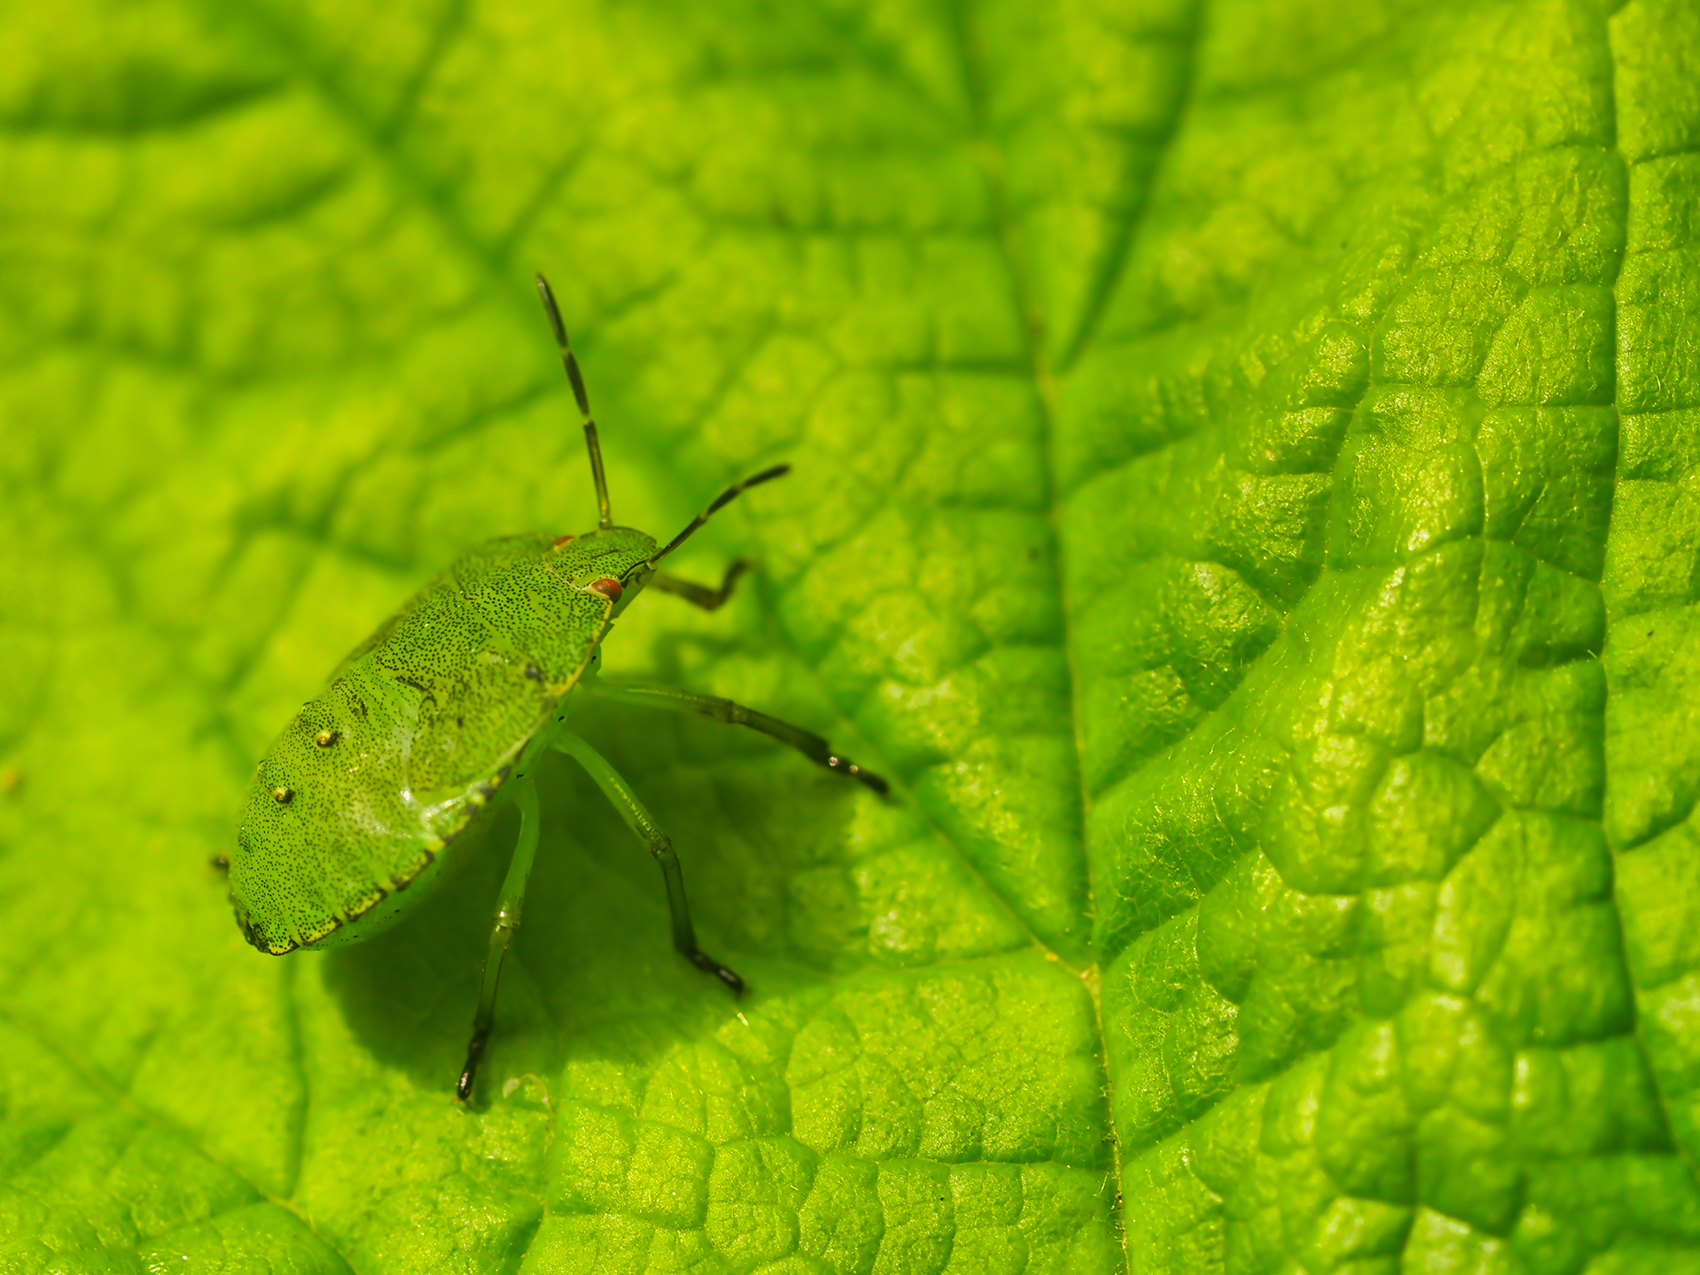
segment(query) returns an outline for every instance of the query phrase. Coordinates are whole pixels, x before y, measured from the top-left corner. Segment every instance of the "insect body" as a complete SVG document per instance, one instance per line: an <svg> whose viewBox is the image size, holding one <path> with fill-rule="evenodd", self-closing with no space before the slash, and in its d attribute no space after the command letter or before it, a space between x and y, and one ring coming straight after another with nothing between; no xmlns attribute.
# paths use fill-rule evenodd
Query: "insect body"
<svg viewBox="0 0 1700 1275"><path fill-rule="evenodd" d="M461 556L345 659L323 691L301 709L261 760L247 794L229 868L230 896L238 923L251 945L273 954L359 941L400 920L439 885L455 866L457 841L474 819L511 795L522 811L519 838L501 894L457 1098L469 1097L492 1024L501 964L519 919L539 831L532 767L551 746L576 758L662 865L676 949L739 994L740 977L698 949L672 844L622 778L588 743L565 728L566 702L579 689L635 705L692 712L763 731L817 762L885 793L885 782L834 753L823 738L724 699L661 687L601 687L594 678L601 643L614 620L648 584L711 610L724 603L743 564L736 564L718 589L670 578L656 565L741 491L784 474L788 465L764 470L727 490L664 548L643 532L612 525L596 430L581 376L547 282L536 280L583 419L601 517L597 529L577 536L521 535L494 539Z"/></svg>

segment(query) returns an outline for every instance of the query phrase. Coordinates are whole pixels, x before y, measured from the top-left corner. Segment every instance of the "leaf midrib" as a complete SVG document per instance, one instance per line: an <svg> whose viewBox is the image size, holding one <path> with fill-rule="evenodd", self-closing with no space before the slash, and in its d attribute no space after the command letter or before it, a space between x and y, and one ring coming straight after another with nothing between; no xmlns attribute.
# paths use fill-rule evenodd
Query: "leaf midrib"
<svg viewBox="0 0 1700 1275"><path fill-rule="evenodd" d="M518 239L549 193L571 174L574 157L569 156L548 173L499 242L486 242L457 211L443 188L409 160L405 148L397 144L434 68L448 52L463 22L452 19L465 8L458 3L431 40L428 55L387 121L372 117L312 56L308 44L284 17L245 6L219 13L227 21L235 17L283 54L338 118L348 123L366 158L387 172L409 204L422 211L482 274L490 291L511 298L516 314L522 307L518 288L512 285ZM975 118L965 143L976 156L993 214L992 234L1009 277L1027 362L1019 373L1031 381L1041 409L1044 500L1052 541L1057 589L1063 593L1061 643L1069 671L1070 707L1077 789L1074 795L1081 835L1077 848L1085 871L1089 912L1095 896L1085 841L1090 802L1083 785L1084 759L1078 709L1080 689L1074 654L1056 481L1056 370L1051 367L1043 345L1043 323L1034 304L1019 233L1010 214L1007 191L997 165L987 164L981 147L1001 156L1000 142L986 120L985 68L975 48L969 3L952 5L959 37L957 44ZM1071 367L1091 345L1100 319L1139 233L1154 182L1147 178L1144 199L1117 228L1116 245L1089 294L1089 309L1073 324L1075 334L1063 362ZM1051 951L999 889L988 881L962 847L915 807L921 818L1042 951ZM1115 1145L1114 1121L1109 1118L1110 1065L1095 977L1084 980L1093 1003L1105 1097L1106 1137ZM876 57L864 56L864 64L900 85L910 98L957 124L935 101ZM167 1128L156 1115L101 1080L95 1087L111 1101ZM301 1173L307 1121L304 1110L287 1156L293 1180ZM1179 126L1183 104L1177 105L1170 128L1158 145L1153 171ZM667 457L648 456L656 469L682 480ZM307 1082L305 1059L295 1058L306 1104ZM206 1153L183 1129L169 1131ZM1122 1166L1115 1147L1114 1172L1118 1185ZM255 1186L261 1199L273 1199Z"/></svg>

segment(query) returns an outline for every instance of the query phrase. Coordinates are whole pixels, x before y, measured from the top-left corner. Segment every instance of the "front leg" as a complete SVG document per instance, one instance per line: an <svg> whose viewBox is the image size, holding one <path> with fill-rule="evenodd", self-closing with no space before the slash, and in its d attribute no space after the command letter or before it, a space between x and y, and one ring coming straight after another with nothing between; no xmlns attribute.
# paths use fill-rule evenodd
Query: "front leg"
<svg viewBox="0 0 1700 1275"><path fill-rule="evenodd" d="M826 739L809 731L721 697L670 688L647 686L615 686L598 682L587 685L595 695L635 706L693 713L724 724L738 724L763 733L794 749L816 763L844 776L858 780L882 796L889 795L889 786L884 779L835 752Z"/></svg>
<svg viewBox="0 0 1700 1275"><path fill-rule="evenodd" d="M717 610L727 602L732 595L736 581L752 565L746 560L737 560L729 566L717 590L657 570L650 578L646 587L671 594L707 611Z"/></svg>

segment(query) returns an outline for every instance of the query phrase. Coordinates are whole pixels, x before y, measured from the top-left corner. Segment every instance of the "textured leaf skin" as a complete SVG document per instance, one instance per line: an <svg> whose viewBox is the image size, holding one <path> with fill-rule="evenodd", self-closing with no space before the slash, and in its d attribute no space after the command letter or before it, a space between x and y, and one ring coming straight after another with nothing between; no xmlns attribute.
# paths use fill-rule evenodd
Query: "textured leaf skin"
<svg viewBox="0 0 1700 1275"><path fill-rule="evenodd" d="M1308 0L820 5L69 3L0 7L0 1271L1187 1272L1678 1272L1700 1268L1700 841L1697 837L1700 544L1700 18L1679 0L1384 5ZM563 763L541 775L545 833L477 1109L449 1104L512 816L475 837L459 884L371 943L272 962L245 948L205 860L226 845L255 758L336 658L457 554L492 534L592 522L577 429L527 280L551 270L596 398L619 520L670 528L728 479L785 458L796 473L729 509L678 564L704 580L745 553L762 565L738 601L712 617L645 601L607 647L605 673L714 690L823 730L897 785L885 806L760 739L699 722L587 713L583 725L675 834L705 940L752 981L743 1019L667 949L661 884L589 784Z"/></svg>

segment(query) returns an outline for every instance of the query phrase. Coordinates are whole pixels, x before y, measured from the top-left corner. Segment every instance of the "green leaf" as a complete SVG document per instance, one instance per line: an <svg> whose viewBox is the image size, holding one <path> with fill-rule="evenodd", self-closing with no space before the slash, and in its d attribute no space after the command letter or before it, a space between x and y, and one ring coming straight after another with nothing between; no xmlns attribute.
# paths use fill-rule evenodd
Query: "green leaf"
<svg viewBox="0 0 1700 1275"><path fill-rule="evenodd" d="M1700 18L1681 0L1404 5L1322 0L548 6L531 0L386 6L75 0L0 11L0 1272L948 1272L1700 1271L1700 619ZM450 1102L515 814L495 818L460 883L392 933L346 949L268 959L241 942L214 870L254 760L341 655L459 550L502 530L581 530L595 517L577 426L528 275L554 280L598 406L617 518L668 535L726 481L783 458L796 472L721 514L678 563L703 580L744 554L761 568L717 615L646 597L607 645L607 673L723 693L820 731L896 783L886 804L746 731L587 707L582 723L675 836L704 942L752 983L740 1005L671 954L658 875L586 778L558 758L541 775L544 837L476 1103Z"/></svg>

